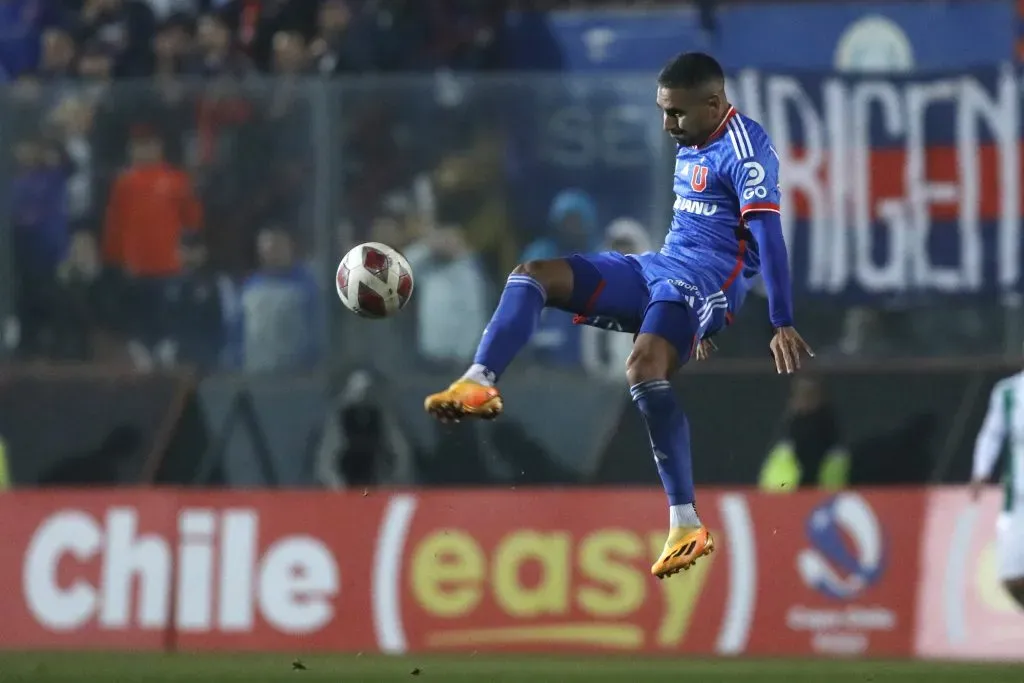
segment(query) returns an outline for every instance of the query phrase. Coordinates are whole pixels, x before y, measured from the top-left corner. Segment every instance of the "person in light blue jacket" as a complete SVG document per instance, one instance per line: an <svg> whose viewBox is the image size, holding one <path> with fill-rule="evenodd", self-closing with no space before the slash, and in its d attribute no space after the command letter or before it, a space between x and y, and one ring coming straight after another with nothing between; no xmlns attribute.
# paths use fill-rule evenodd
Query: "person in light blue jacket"
<svg viewBox="0 0 1024 683"><path fill-rule="evenodd" d="M557 193L550 206L548 216L549 234L537 239L525 248L521 259L523 263L533 260L554 258L574 252L589 252L597 250L602 242L602 234L599 225L597 207L590 195L579 189L567 189ZM580 327L572 324L572 315L549 309L544 311L536 333L531 341L535 359L543 364L564 367L576 367L580 365Z"/></svg>
<svg viewBox="0 0 1024 683"><path fill-rule="evenodd" d="M275 226L261 231L258 237L258 250L261 262L261 268L246 280L241 288L237 308L228 314L229 337L227 366L249 373L280 372L302 372L312 370L321 359L324 345L324 305L322 292L310 269L295 257L293 239L285 229Z"/></svg>
<svg viewBox="0 0 1024 683"><path fill-rule="evenodd" d="M600 245L602 236L599 226L596 204L589 194L579 189L567 189L558 193L553 199L548 212L549 233L528 244L523 253L521 262L542 259L555 258L561 255L578 251L583 252L596 249Z"/></svg>

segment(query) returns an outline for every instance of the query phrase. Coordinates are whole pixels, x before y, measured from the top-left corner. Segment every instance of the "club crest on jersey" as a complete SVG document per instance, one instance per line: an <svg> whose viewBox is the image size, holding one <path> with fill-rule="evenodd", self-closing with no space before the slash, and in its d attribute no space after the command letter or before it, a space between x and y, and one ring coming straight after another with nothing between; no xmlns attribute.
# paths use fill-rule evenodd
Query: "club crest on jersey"
<svg viewBox="0 0 1024 683"><path fill-rule="evenodd" d="M695 164L692 168L690 176L690 185L692 190L698 193L702 192L707 188L708 167L703 165Z"/></svg>

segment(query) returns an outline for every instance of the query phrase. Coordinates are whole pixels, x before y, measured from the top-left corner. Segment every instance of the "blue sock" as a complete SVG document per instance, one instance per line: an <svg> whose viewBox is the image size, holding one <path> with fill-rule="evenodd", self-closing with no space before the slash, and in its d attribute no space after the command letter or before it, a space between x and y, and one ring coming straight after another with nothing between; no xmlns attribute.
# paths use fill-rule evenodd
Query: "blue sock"
<svg viewBox="0 0 1024 683"><path fill-rule="evenodd" d="M489 379L493 382L504 372L514 358L529 341L537 326L547 297L544 287L535 279L526 275L512 274L508 279L497 307L481 338L474 360L475 365L483 366L490 375Z"/></svg>
<svg viewBox="0 0 1024 683"><path fill-rule="evenodd" d="M658 470L671 506L692 505L695 499L690 448L690 436L687 418L677 403L670 384L667 380L651 380L630 387L631 396L644 418L648 431Z"/></svg>

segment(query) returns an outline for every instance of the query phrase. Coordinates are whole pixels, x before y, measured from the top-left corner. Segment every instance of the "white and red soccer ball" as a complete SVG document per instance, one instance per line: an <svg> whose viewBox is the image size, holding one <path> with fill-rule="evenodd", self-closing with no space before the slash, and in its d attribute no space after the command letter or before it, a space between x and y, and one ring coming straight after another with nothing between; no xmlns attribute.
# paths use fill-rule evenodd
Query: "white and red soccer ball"
<svg viewBox="0 0 1024 683"><path fill-rule="evenodd" d="M336 275L337 292L343 304L351 311L365 318L383 318L395 314L405 306L411 297L414 284L412 270L407 260L396 250L382 243L368 242L353 247L341 260Z"/></svg>

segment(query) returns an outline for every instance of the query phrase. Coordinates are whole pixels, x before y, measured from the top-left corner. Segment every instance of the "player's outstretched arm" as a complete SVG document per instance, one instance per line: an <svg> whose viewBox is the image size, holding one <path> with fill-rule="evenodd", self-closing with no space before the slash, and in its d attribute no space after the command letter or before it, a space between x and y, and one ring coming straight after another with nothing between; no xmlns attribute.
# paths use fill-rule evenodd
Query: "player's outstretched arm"
<svg viewBox="0 0 1024 683"><path fill-rule="evenodd" d="M792 373L799 369L801 354L813 356L813 352L793 326L793 312L788 254L783 235L780 212L779 157L761 127L751 128L740 119L734 132L737 136L734 149L736 156L731 165L730 174L740 206L740 214L757 242L761 264L761 271L767 292L771 322L775 331L770 347L778 373Z"/></svg>
<svg viewBox="0 0 1024 683"><path fill-rule="evenodd" d="M745 217L747 225L757 242L761 260L761 270L768 296L770 320L776 331L769 345L778 373L793 373L801 368L800 357L805 354L813 358L814 352L793 326L793 312L788 255L783 235L780 214L773 210L759 210L747 213Z"/></svg>
<svg viewBox="0 0 1024 683"><path fill-rule="evenodd" d="M1007 415L1014 400L1013 387L1005 380L996 384L991 394L988 409L981 428L976 439L973 457L972 475L970 486L973 499L977 499L984 485L990 478L1004 444L1007 433Z"/></svg>

